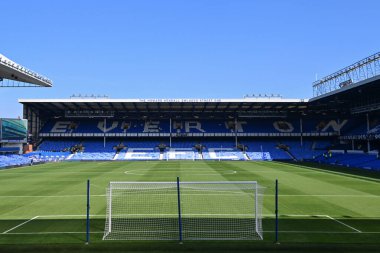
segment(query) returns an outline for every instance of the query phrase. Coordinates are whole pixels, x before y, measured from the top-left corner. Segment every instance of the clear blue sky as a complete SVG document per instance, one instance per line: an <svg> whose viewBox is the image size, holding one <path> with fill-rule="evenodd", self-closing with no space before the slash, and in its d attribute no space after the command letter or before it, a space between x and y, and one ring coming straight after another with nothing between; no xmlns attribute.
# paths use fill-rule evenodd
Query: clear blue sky
<svg viewBox="0 0 380 253"><path fill-rule="evenodd" d="M67 0L63 1L43 0L1 0L0 5L0 16L1 32L0 53L17 62L54 80L54 88L28 88L20 89L0 88L0 117L16 117L22 114L21 106L17 103L17 98L67 98L73 94L105 94L113 98L242 98L245 94L272 93L279 94L289 98L308 98L312 96L312 84L317 74L320 78L380 50L379 16L380 0L359 0L261 0L172 0L101 1Z"/></svg>

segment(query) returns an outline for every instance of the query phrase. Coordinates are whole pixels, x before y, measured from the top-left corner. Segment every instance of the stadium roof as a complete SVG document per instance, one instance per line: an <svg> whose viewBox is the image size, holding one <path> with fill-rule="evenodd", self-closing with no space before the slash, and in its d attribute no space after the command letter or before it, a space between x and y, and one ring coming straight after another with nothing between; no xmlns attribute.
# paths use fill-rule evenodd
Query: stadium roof
<svg viewBox="0 0 380 253"><path fill-rule="evenodd" d="M62 112L71 111L112 111L119 115L152 116L152 117L161 116L176 115L177 113L202 116L203 115L213 116L230 114L234 116L239 115L248 117L252 114L258 115L263 113L270 114L284 112L299 112L307 109L307 100L299 99L286 99L275 97L259 97L257 98L231 99L82 99L20 99L19 102L26 106L38 110L41 114L52 115L62 115Z"/></svg>
<svg viewBox="0 0 380 253"><path fill-rule="evenodd" d="M314 105L325 105L337 108L341 111L348 110L350 114L358 113L362 113L374 111L380 111L380 74L371 78L355 83L348 85L337 90L334 90L330 92L311 99L309 102Z"/></svg>
<svg viewBox="0 0 380 253"><path fill-rule="evenodd" d="M196 116L203 117L225 117L226 115L236 117L269 117L284 116L292 114L301 115L348 115L356 113L363 113L375 111L380 112L380 74L360 81L354 82L346 82L338 89L332 90L311 99L286 99L277 96L247 97L239 99L110 99L106 97L72 97L69 99L20 99L19 102L23 104L24 108L32 109L42 116L72 117L76 114L85 117L101 117L102 112L104 116L133 117L177 117L181 116L188 117L192 117Z"/></svg>
<svg viewBox="0 0 380 253"><path fill-rule="evenodd" d="M287 99L276 97L251 97L253 98L231 99L217 99L213 98L207 99L198 98L194 99L158 99L121 99L99 98L81 98L59 99L19 99L20 103L28 102L33 103L80 103L82 102L95 103L99 102L104 103L146 103L229 103L258 102L271 103L269 102L280 103L287 103L307 102L307 99Z"/></svg>
<svg viewBox="0 0 380 253"><path fill-rule="evenodd" d="M176 117L180 115L186 117L202 116L209 117L237 116L246 117L284 116L292 114L303 115L340 115L373 111L380 111L380 75L366 80L341 88L311 99L286 99L279 97L250 97L238 99L129 99L89 98L51 99L18 99L27 108L37 110L39 115L48 117L57 116L68 116L66 112L79 112L87 111L89 118L95 111L106 112L112 112L112 115L124 117Z"/></svg>
<svg viewBox="0 0 380 253"><path fill-rule="evenodd" d="M356 83L367 80L380 75L380 51L355 63L323 78L314 82L313 85L313 93L315 97L332 92L330 91L338 90L347 86L351 86Z"/></svg>
<svg viewBox="0 0 380 253"><path fill-rule="evenodd" d="M376 76L372 77L362 81L348 85L339 89L334 90L329 92L310 99L310 103L311 102L319 100L322 100L329 97L338 95L339 94L347 94L351 92L358 92L359 89L366 88L366 89L371 88L378 90L380 87L380 74Z"/></svg>
<svg viewBox="0 0 380 253"><path fill-rule="evenodd" d="M51 87L53 82L49 79L41 75L22 66L12 61L0 53L0 84L3 79L12 80L18 82L15 84L2 84L0 86L5 87L36 87L34 86ZM19 84L22 83L30 84L31 85Z"/></svg>

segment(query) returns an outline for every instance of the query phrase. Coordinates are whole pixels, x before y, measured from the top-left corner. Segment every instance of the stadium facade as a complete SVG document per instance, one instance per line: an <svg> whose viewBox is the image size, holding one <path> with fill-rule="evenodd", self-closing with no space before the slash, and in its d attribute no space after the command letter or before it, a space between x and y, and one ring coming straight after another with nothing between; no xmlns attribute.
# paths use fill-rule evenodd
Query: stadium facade
<svg viewBox="0 0 380 253"><path fill-rule="evenodd" d="M309 99L284 99L280 97L249 97L241 99L119 99L97 98L47 99L22 99L18 101L24 105L24 116L28 121L30 138L41 151L62 151L69 152L66 159L73 160L160 160L183 159L256 160L312 160L343 165L353 157L356 166L375 169L379 168L378 152L380 135L379 109L380 77L376 76Z"/></svg>

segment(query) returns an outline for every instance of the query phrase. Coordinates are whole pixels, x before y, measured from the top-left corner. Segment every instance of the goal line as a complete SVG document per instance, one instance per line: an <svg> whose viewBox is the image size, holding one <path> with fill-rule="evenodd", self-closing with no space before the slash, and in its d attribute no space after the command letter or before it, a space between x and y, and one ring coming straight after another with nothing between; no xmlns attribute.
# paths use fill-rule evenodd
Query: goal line
<svg viewBox="0 0 380 253"><path fill-rule="evenodd" d="M61 234L85 234L85 231L39 231L17 232L17 230L29 225L27 224L33 221L33 222L37 222L40 220L44 220L54 218L76 218L81 217L85 218L87 216L84 214L54 214L50 215L41 215L35 216L20 223L0 233L0 235L38 235ZM325 214L284 214L280 217L299 218L314 218L330 220L334 222L340 223L343 227L347 227L351 229L351 231L324 231L302 230L279 230L278 232L282 234L295 234L299 233L316 234L360 234L358 233L367 234L380 234L380 231L363 231L356 228L345 223L338 219ZM93 218L104 219L107 215L98 215L94 214L89 216ZM262 214L263 218L274 217L274 214ZM105 231L90 231L91 234L103 234ZM263 230L263 234L276 232L271 230ZM130 232L132 233L137 232L132 230ZM33 225L33 229L37 228ZM193 214L196 215L201 215L199 214Z"/></svg>

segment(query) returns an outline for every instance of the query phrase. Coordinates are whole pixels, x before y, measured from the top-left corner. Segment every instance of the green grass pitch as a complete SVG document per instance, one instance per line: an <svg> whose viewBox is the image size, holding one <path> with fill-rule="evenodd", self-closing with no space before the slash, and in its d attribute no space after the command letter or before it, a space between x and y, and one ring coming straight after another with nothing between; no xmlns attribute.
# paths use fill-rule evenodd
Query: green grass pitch
<svg viewBox="0 0 380 253"><path fill-rule="evenodd" d="M126 250L144 252L188 252L229 252L233 251L248 252L269 252L281 249L285 252L304 251L324 247L325 251L343 252L347 249L359 252L376 252L380 246L380 179L363 175L344 174L345 169L334 171L321 169L314 165L275 162L213 161L140 161L136 162L68 162L52 163L20 168L0 170L0 250L23 251L26 247L40 252L42 246L46 252L66 249L69 253L75 250L82 251L116 252ZM106 187L110 181L175 181L178 175L182 181L256 181L265 188L263 212L264 241L200 242L185 242L182 246L175 242L102 241L106 209ZM91 179L91 244L85 247L86 179ZM274 245L274 187L276 177L279 181L280 245Z"/></svg>

